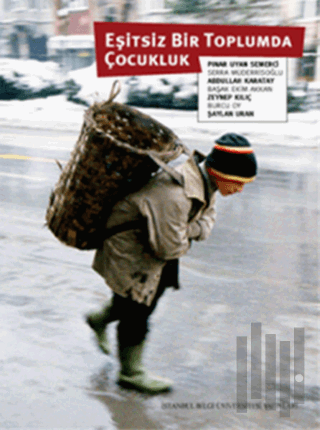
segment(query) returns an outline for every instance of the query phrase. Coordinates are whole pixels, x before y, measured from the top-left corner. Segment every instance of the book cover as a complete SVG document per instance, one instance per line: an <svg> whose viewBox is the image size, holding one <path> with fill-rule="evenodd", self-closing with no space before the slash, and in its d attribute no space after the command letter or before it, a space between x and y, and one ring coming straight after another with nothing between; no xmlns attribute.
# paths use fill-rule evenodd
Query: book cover
<svg viewBox="0 0 320 430"><path fill-rule="evenodd" d="M229 1L129 1L58 0L0 2L0 125L1 228L0 233L2 340L2 370L0 428L33 429L73 428L120 429L248 429L317 428L319 403L318 284L318 177L320 85L319 32L319 2ZM107 356L96 347L95 340L84 316L104 305L112 291L91 268L95 250L84 251L63 245L45 226L45 217L50 195L78 139L86 110L94 103L107 100L116 79L122 88L115 101L137 109L170 129L190 149L207 155L221 136L232 132L249 140L258 161L258 177L235 196L217 196L217 218L209 239L193 243L189 252L180 259L180 291L168 289L154 312L144 358L145 367L174 381L173 391L153 397L126 390L116 384L119 366L115 323L107 327L112 354ZM173 168L187 158L183 155L172 163Z"/></svg>

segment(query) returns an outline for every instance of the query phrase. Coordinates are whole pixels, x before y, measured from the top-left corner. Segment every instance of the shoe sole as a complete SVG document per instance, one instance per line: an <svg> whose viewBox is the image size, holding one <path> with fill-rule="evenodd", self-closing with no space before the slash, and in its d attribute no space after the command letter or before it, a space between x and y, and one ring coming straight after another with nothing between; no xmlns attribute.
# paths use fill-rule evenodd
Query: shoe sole
<svg viewBox="0 0 320 430"><path fill-rule="evenodd" d="M159 394L172 391L172 387L166 387L162 389L154 390L149 390L149 389L137 386L131 383L126 381L118 380L117 383L120 386L124 388L138 391L142 393L153 395Z"/></svg>

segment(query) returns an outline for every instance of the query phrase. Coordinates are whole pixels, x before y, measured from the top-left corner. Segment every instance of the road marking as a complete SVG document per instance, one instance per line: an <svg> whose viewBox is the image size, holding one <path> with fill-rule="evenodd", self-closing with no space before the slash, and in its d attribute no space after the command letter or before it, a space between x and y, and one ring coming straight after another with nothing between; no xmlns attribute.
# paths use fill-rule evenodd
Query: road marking
<svg viewBox="0 0 320 430"><path fill-rule="evenodd" d="M1 144L7 146L12 146L22 148L53 150L65 151L70 152L75 145L75 143L77 140L77 133L75 132L70 135L61 135L57 134L56 136L48 135L40 135L37 133L30 133L31 130L28 130L28 134L26 136L23 132L23 128L20 133L18 128L18 133L9 133L2 129L1 130ZM38 129L40 133L45 130Z"/></svg>
<svg viewBox="0 0 320 430"><path fill-rule="evenodd" d="M45 177L40 177L25 175L21 174L9 173L0 172L0 176L3 177L9 177L17 179L26 179L36 181L45 181L49 179Z"/></svg>
<svg viewBox="0 0 320 430"><path fill-rule="evenodd" d="M0 158L5 159L25 160L26 160L42 162L49 162L56 163L56 160L47 158L37 157L21 155L13 154L0 154Z"/></svg>

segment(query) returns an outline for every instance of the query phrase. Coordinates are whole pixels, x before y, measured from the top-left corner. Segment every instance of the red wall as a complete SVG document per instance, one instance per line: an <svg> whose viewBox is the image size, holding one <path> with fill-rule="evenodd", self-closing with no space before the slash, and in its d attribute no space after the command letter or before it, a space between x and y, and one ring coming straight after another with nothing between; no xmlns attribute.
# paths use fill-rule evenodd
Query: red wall
<svg viewBox="0 0 320 430"><path fill-rule="evenodd" d="M60 17L56 15L55 24L55 33L57 36L64 35L86 35L93 34L93 26L91 14L89 10L78 12L69 12L67 16Z"/></svg>
<svg viewBox="0 0 320 430"><path fill-rule="evenodd" d="M82 35L91 34L93 33L92 29L92 25L90 12L88 9L87 11L72 13L69 14L69 18L68 33L70 35Z"/></svg>

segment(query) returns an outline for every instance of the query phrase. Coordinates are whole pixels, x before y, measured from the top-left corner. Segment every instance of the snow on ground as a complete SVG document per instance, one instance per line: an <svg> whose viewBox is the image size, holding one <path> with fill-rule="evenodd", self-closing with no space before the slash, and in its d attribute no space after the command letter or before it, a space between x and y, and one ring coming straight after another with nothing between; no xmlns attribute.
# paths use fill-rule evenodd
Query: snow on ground
<svg viewBox="0 0 320 430"><path fill-rule="evenodd" d="M35 90L39 90L46 86L48 82L52 84L63 83L63 77L59 71L59 65L54 62L41 62L34 60L5 59L1 58L0 61L0 65L1 75L6 79L14 81L18 78L21 86L27 86L31 87Z"/></svg>
<svg viewBox="0 0 320 430"><path fill-rule="evenodd" d="M222 133L233 132L244 134L255 145L279 145L305 147L315 147L319 145L320 137L320 111L316 110L303 113L289 113L287 123L230 123L212 122L199 123L197 117L197 111L153 108L141 108L140 110L150 115L172 129L182 140L186 139L194 141L211 142ZM63 94L42 98L31 99L22 101L16 100L5 101L0 99L0 124L15 127L68 130L75 132L79 132L83 119L83 114L86 107L67 101L67 94ZM190 92L196 90L197 75L193 74L177 75L173 74L138 77L122 77L118 79L121 85L121 92L116 98L117 102L123 103L127 100L129 88L135 85L148 87L148 92L165 93L169 87L181 92L185 88ZM27 84L32 88L39 89L44 81L49 82L58 81L62 77L55 63L37 63L36 69L34 60L23 61L19 60L0 60L0 67L1 74L7 75L18 69L23 84ZM70 72L62 79L72 79L82 88L76 96L91 104L95 101L102 101L108 99L112 86L116 78L97 78L96 63L89 67ZM23 80L28 77L28 84Z"/></svg>
<svg viewBox="0 0 320 430"><path fill-rule="evenodd" d="M303 113L293 113L288 115L288 122L284 123L198 123L196 111L169 110L150 108L140 110L154 117L177 133L182 140L187 137L197 140L207 140L212 142L214 138L223 133L232 131L246 135L249 139L254 136L253 144L270 145L277 145L314 147L320 144L320 112L316 110ZM0 125L31 128L67 130L77 132L82 124L85 107L67 101L63 94L42 99L35 99L23 101L0 101ZM109 82L108 94L112 84Z"/></svg>
<svg viewBox="0 0 320 430"><path fill-rule="evenodd" d="M82 121L85 107L67 101L65 95L59 95L45 98L40 98L22 101L17 100L11 101L4 101L0 100L0 124L8 126L47 129L57 129L74 131L80 128Z"/></svg>
<svg viewBox="0 0 320 430"><path fill-rule="evenodd" d="M26 60L2 58L0 60L0 77L2 81L2 85L7 85L0 89L0 96L1 96L7 99L16 98L16 94L10 98L8 94L3 94L2 91L7 91L6 86L10 86L11 92L13 88L19 91L20 99L26 99L31 98L32 94L36 94L47 89L47 92L55 90L63 90L67 79L69 78L63 75L58 64L54 62L42 62L34 60Z"/></svg>
<svg viewBox="0 0 320 430"><path fill-rule="evenodd" d="M96 63L94 63L89 67L80 69L69 72L69 77L81 86L81 90L77 93L77 97L88 102L91 105L94 101L107 100L109 97L111 88L113 83L116 79L115 77L110 78L106 77L101 78L97 78ZM121 91L117 98L117 102L122 103L126 101L128 88L125 83L128 79L128 77L122 77L120 78L116 78L120 81L121 87Z"/></svg>

